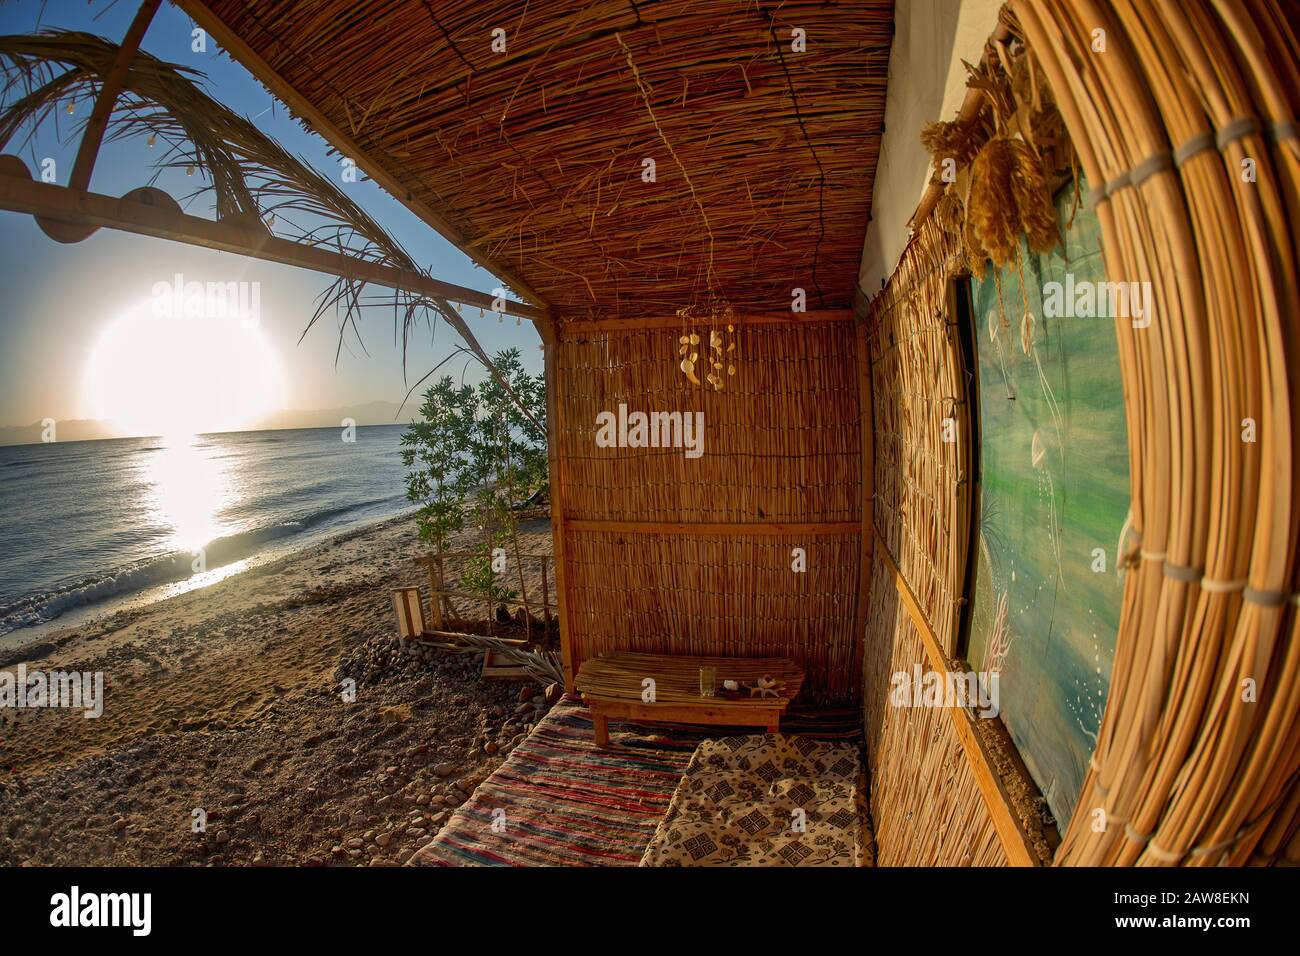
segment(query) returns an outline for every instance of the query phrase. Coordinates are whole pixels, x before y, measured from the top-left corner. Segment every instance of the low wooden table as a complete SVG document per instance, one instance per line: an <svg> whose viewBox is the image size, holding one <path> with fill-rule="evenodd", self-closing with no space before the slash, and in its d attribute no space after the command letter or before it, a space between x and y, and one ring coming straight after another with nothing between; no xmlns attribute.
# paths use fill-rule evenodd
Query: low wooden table
<svg viewBox="0 0 1300 956"><path fill-rule="evenodd" d="M789 659L771 658L703 657L618 652L586 661L581 665L575 684L592 712L597 745L608 746L608 721L610 717L664 722L735 726L763 726L768 733L778 733L780 717L798 693L805 673ZM766 674L785 684L775 697L750 696L743 687L738 697L723 696L722 681L731 680L751 685ZM711 698L700 696L699 668L710 665L716 669L717 695ZM654 680L654 701L644 700L646 677Z"/></svg>

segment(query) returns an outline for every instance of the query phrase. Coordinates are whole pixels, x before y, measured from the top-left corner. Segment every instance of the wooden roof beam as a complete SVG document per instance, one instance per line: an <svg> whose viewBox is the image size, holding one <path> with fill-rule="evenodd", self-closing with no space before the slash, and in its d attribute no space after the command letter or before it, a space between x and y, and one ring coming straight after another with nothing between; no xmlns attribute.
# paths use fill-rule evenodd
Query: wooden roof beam
<svg viewBox="0 0 1300 956"><path fill-rule="evenodd" d="M265 60L209 10L201 0L172 0L200 27L215 38L221 46L283 102L344 155L350 158L385 190L443 236L472 261L491 272L536 306L538 316L548 314L545 299L520 276L470 251L469 239L432 207L414 197L410 190L366 152L354 139L334 124L308 100L283 79Z"/></svg>
<svg viewBox="0 0 1300 956"><path fill-rule="evenodd" d="M69 185L73 190L85 190L89 188L95 163L108 122L123 86L125 79L145 34L162 0L144 0L120 45L112 67L105 77L80 143Z"/></svg>
<svg viewBox="0 0 1300 956"><path fill-rule="evenodd" d="M145 188L118 198L40 182L18 173L27 169L17 157L5 156L0 167L0 209L30 214L42 220L51 220L80 227L108 228L224 251L459 303L539 321L550 321L546 310L506 299L502 310L493 307L501 304L490 294L352 256L274 236L259 224L211 220L182 213L172 198L160 190Z"/></svg>

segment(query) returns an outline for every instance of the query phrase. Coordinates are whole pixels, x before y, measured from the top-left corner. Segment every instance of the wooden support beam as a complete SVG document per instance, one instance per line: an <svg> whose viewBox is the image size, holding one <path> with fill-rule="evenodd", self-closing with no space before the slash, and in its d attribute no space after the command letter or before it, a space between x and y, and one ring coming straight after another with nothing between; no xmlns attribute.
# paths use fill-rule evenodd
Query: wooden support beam
<svg viewBox="0 0 1300 956"><path fill-rule="evenodd" d="M570 530L580 532L607 532L637 534L761 536L819 535L859 535L863 529L858 521L823 522L650 522L582 519L568 519L565 526Z"/></svg>
<svg viewBox="0 0 1300 956"><path fill-rule="evenodd" d="M356 139L331 122L314 104L290 85L257 53L198 0L173 0L177 5L218 42L220 46L259 80L279 99L345 156L350 158L381 187L442 235L473 261L499 278L537 307L536 313L527 317L548 321L544 299L521 276L471 251L468 238L437 211L418 198L385 167L360 146Z"/></svg>
<svg viewBox="0 0 1300 956"><path fill-rule="evenodd" d="M865 321L855 321L855 354L858 376L858 410L861 449L860 468L861 512L859 562L859 576L853 625L854 675L861 685L872 572L874 534L874 439L872 383L868 349L869 343Z"/></svg>
<svg viewBox="0 0 1300 956"><path fill-rule="evenodd" d="M547 437L551 523L556 581L556 601L566 693L576 694L575 682L580 661L577 639L572 629L568 585L566 526L564 515L565 473L559 438L560 378L558 368L558 351L561 346L557 338L554 326L548 323L537 323L543 339L545 388L547 405Z"/></svg>
<svg viewBox="0 0 1300 956"><path fill-rule="evenodd" d="M30 214L41 218L119 230L209 248L457 302L491 310L495 299L490 294L328 250L277 237L261 226L190 216L161 201L145 202L140 199L160 196L157 190L140 191L117 198L36 181L13 174L16 157L6 157L6 168L0 166L0 209ZM534 307L507 299L504 313L545 321L548 314Z"/></svg>
<svg viewBox="0 0 1300 956"><path fill-rule="evenodd" d="M94 107L83 134L69 184L70 188L80 191L88 189L96 160L108 122L123 86L124 81L145 34L162 0L144 0L120 45L109 73L105 76Z"/></svg>
<svg viewBox="0 0 1300 956"><path fill-rule="evenodd" d="M969 768L981 792L1009 863L1014 866L1039 866L1040 862L1020 823L1005 787L973 723L975 719L964 706L947 708L966 757ZM895 562L877 529L876 534L880 555L894 579L897 590L922 640L930 668L939 673L946 673L950 667L937 638L919 603Z"/></svg>
<svg viewBox="0 0 1300 956"><path fill-rule="evenodd" d="M623 319L579 320L561 323L560 334L565 338L584 335L659 329L708 328L708 323L698 319L685 323L679 316L668 316L633 316ZM824 322L852 321L853 309L830 309L796 313L787 311L750 313L737 313L730 321L739 328L763 325L771 325L795 327Z"/></svg>

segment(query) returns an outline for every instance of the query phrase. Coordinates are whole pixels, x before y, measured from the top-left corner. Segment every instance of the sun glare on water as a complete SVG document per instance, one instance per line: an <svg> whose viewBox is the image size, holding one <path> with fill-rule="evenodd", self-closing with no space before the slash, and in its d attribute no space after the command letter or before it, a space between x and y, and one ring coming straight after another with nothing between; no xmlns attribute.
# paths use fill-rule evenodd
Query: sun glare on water
<svg viewBox="0 0 1300 956"><path fill-rule="evenodd" d="M206 432L239 430L252 427L283 403L283 376L271 346L259 327L231 317L158 316L146 303L114 320L103 332L90 354L84 381L84 402L93 418L110 422L129 435L158 435L176 439Z"/></svg>

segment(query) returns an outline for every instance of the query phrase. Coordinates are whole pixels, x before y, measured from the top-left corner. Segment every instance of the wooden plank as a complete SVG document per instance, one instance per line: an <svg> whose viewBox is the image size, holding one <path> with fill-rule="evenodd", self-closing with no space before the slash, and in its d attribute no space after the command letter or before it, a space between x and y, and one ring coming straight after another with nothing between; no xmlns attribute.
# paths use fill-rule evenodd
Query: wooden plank
<svg viewBox="0 0 1300 956"><path fill-rule="evenodd" d="M81 140L69 184L73 190L88 190L95 163L109 119L115 106L125 78L141 42L162 0L144 0L118 48L113 64L104 80Z"/></svg>
<svg viewBox="0 0 1300 956"><path fill-rule="evenodd" d="M388 288L404 290L491 309L495 298L488 294L443 281L375 263L327 249L280 238L259 227L192 216L164 206L71 189L14 175L0 175L0 208L48 219L104 227L223 251L323 273L352 278ZM541 309L507 300L505 312L532 319L545 317Z"/></svg>
<svg viewBox="0 0 1300 956"><path fill-rule="evenodd" d="M947 707L967 759L968 765L979 787L1009 862L1015 866L1039 866L1040 862L1020 824L1000 776L994 769L988 754L973 724L974 719L965 707ZM934 632L914 595L877 531L880 553L894 579L901 598L921 637L931 669L940 673L947 673L949 666Z"/></svg>
<svg viewBox="0 0 1300 956"><path fill-rule="evenodd" d="M707 328L710 323L699 320L685 322L676 315L670 316L630 317L621 319L582 320L561 323L560 333L563 338L594 334L660 329ZM731 320L737 327L763 325L784 325L794 327L822 322L852 321L853 309L834 309L830 310L815 310L802 313L785 312L739 313Z"/></svg>
<svg viewBox="0 0 1300 956"><path fill-rule="evenodd" d="M747 657L656 654L618 651L584 661L579 670L577 688L588 698L642 705L643 681L648 677L655 681L655 706L675 705L741 708L762 708L785 705L798 696L805 677L804 671L791 660L784 658L751 658ZM733 679L751 685L764 675L772 675L779 683L778 697L747 696L704 698L699 694L699 670L705 665L714 667L719 680Z"/></svg>
<svg viewBox="0 0 1300 956"><path fill-rule="evenodd" d="M871 580L874 518L873 502L874 488L874 436L870 362L868 358L868 338L865 321L858 321L855 330L856 357L858 376L858 401L861 454L860 468L861 506L859 565L859 579L855 602L853 641L854 674L862 675L864 649Z"/></svg>
<svg viewBox="0 0 1300 956"><path fill-rule="evenodd" d="M566 693L574 694L576 676L581 660L580 649L576 647L569 607L566 531L564 512L564 462L559 450L559 380L557 354L560 344L553 325L549 323L538 323L538 329L543 339L545 384L547 407L547 433L548 443L550 508L556 580L556 600L559 623L562 661L564 668Z"/></svg>
<svg viewBox="0 0 1300 956"><path fill-rule="evenodd" d="M522 277L498 264L471 251L469 239L436 210L414 196L411 191L354 140L335 125L306 98L300 94L277 73L246 43L220 20L199 0L175 0L178 6L219 43L221 47L258 79L279 99L345 156L350 158L381 187L442 235L473 261L500 279L539 308L538 315L545 321L546 302Z"/></svg>
<svg viewBox="0 0 1300 956"><path fill-rule="evenodd" d="M608 532L633 534L786 536L793 535L858 535L862 533L861 523L856 521L820 522L654 522L583 519L567 519L566 526L574 532Z"/></svg>
<svg viewBox="0 0 1300 956"><path fill-rule="evenodd" d="M658 722L676 724L702 724L720 726L753 727L760 726L766 728L777 726L784 708L770 705L766 707L745 709L723 705L691 705L679 703L639 704L598 699L589 703L593 712L606 719L612 717L626 720Z"/></svg>

